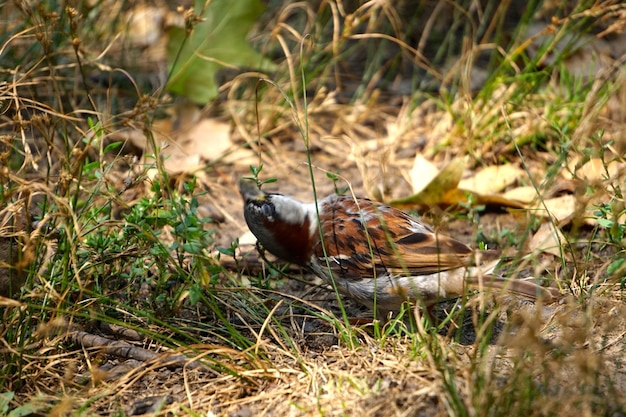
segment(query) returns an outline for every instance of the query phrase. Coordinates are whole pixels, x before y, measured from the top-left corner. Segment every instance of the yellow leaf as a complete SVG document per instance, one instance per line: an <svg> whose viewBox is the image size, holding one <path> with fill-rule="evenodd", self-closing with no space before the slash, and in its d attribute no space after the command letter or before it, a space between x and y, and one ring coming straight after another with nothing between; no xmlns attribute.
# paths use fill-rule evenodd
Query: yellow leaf
<svg viewBox="0 0 626 417"><path fill-rule="evenodd" d="M513 165L507 164L508 165L490 166L485 168L471 177L462 180L459 184L459 188L474 192L482 195L495 194L499 193L522 177L526 175L524 170Z"/></svg>
<svg viewBox="0 0 626 417"><path fill-rule="evenodd" d="M438 168L431 162L425 158L424 158L422 154L417 154L414 160L414 163L409 175L410 175L411 184L413 189L413 193L416 194L426 188L431 181L435 179L439 172Z"/></svg>
<svg viewBox="0 0 626 417"><path fill-rule="evenodd" d="M399 207L415 206L416 205L429 207L446 202L444 197L450 192L456 190L466 165L467 158L456 158L445 167L418 193L408 197L392 201L390 204Z"/></svg>

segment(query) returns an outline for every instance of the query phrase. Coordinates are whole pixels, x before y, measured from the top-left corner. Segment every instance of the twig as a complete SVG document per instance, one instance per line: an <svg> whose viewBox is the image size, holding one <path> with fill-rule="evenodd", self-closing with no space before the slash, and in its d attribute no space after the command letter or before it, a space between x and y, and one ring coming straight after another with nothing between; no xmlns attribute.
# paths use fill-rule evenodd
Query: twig
<svg viewBox="0 0 626 417"><path fill-rule="evenodd" d="M135 346L123 341L116 341L82 331L72 331L67 334L66 338L71 342L80 345L85 348L95 348L99 349L107 354L126 359L133 359L145 362L150 361L156 363L160 363L169 369L176 369L188 363L188 368L195 368L201 365L197 362L192 362L188 357L181 355L158 354L142 348Z"/></svg>

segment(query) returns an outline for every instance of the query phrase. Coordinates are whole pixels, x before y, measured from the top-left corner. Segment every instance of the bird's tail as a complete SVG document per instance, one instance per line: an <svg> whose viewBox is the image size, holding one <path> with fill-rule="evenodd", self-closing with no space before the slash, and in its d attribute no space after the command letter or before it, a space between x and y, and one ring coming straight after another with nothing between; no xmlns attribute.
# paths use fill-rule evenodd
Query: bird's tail
<svg viewBox="0 0 626 417"><path fill-rule="evenodd" d="M492 275L498 262L497 260L483 265L455 271L464 275L464 279L455 281L464 287L481 291L498 291L514 294L535 300L539 299L548 304L552 303L558 300L560 294L557 289L543 287L534 283L527 279L523 280L512 278L505 278ZM462 294L465 288L456 288L454 289L447 289Z"/></svg>
<svg viewBox="0 0 626 417"><path fill-rule="evenodd" d="M541 299L545 304L550 304L558 300L560 295L556 289L543 287L534 283L529 281L511 278L506 278L490 276L483 276L481 277L471 277L467 279L467 285L469 288L476 289L481 291L486 290L497 290L518 295L534 300Z"/></svg>

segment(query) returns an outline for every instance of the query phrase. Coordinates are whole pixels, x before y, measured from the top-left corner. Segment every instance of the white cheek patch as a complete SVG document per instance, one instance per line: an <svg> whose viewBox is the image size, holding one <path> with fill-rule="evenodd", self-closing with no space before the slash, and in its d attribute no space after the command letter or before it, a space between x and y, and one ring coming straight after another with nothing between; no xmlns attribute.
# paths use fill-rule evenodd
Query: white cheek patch
<svg viewBox="0 0 626 417"><path fill-rule="evenodd" d="M274 205L276 213L279 213L279 217L286 223L296 225L302 225L308 213L306 206L308 205L299 202L289 197L278 195L272 195L272 202Z"/></svg>

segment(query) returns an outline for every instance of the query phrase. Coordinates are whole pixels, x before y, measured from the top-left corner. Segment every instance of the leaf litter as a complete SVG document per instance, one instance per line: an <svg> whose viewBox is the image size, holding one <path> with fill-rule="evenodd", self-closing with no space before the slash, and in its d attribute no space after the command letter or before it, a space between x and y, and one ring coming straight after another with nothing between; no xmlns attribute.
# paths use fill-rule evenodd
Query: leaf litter
<svg viewBox="0 0 626 417"><path fill-rule="evenodd" d="M507 399L525 400L514 392L516 379L534 378L536 394L544 400L541 412L571 414L582 404L589 413L600 399L595 389L612 396L615 405L623 404L626 381L621 355L625 341L623 295L614 276L605 277L606 258L615 254L593 240L590 229L584 229L584 245L567 248L573 268L561 260L568 230L592 204L607 204L613 200L612 187L623 185L623 160L615 153L615 163L605 170L601 160L570 164L568 181L602 182L606 187L589 200L584 187L564 187L557 196L541 179L549 167L539 155L508 153L509 164L495 164L498 139L484 143L480 161L467 157L461 144L467 137L449 120L449 114L418 109L410 117L421 122L407 122L406 107L395 108L384 104L344 105L321 99L309 110L315 179L321 195L333 192L335 186L325 174L340 171L340 189L346 179L355 191L389 201L389 193L408 207L417 207L443 231L473 240L478 233L487 236L491 243L507 249L507 233L522 234L529 230L528 245L513 248L522 267L511 273L541 275L548 281L558 280L564 291L573 294L558 306L533 306L512 300L486 318L473 309L466 318L456 317L441 335L418 328L374 339L368 326L355 329L358 345L342 340L341 327L320 325L319 316L340 316L333 294L326 288L314 288L315 279L289 270L290 279L270 277L271 288L258 288L249 269L232 272L248 274L249 281L234 283L224 276L216 287L221 308L231 324L242 327L255 343L246 349L230 348L219 335L207 333L200 343L172 347L149 340L134 342L151 352L185 355L204 364L200 367L181 365L172 370L162 366L165 360L127 359L85 342L89 336L75 342L79 349L63 349L63 336L42 328L38 347L28 365L37 369L37 382L17 395L21 399L38 398L28 404L56 403L49 413L58 415L83 402L96 414L113 414L125 409L129 414L204 413L208 415L452 415L459 397L463 407L476 411L495 407L494 391ZM200 131L207 136L195 136L180 126L163 128L174 149L182 151L183 160L171 155L173 173L193 174L199 167L235 148L257 147L253 157L265 163L267 176L279 177L278 190L309 200L312 196L302 140L288 117L277 123L269 138L257 141L256 125L240 121L230 133L223 124ZM234 160L199 179L206 192L202 204L225 214L223 223L217 226L216 246L226 246L244 232L241 205L235 190L237 177L248 174L249 160ZM475 209L488 204L496 214L449 220L469 201ZM462 98L452 106L486 120L496 106L483 105L468 109ZM201 309L182 308L188 319L219 325L219 321ZM510 115L518 123L507 132L546 128L520 115ZM478 343L494 320L507 324L487 346ZM261 324L249 304L252 299L270 305ZM262 259L253 264L267 275L273 266ZM455 303L440 306L443 316L458 309ZM95 326L89 332L102 332L111 340L118 336ZM471 327L476 340L457 336ZM368 315L357 307L348 305L350 314ZM584 304L575 299L591 285ZM444 142L453 145L441 153L433 151ZM599 257L583 264L587 250ZM423 166L429 180L418 183ZM379 132L388 132L393 140L381 140ZM473 383L478 375L486 380L482 387ZM419 149L414 146L415 138L424 138ZM137 143L144 156L151 149ZM58 402L57 391L66 393L65 399ZM208 153L193 150L206 145ZM523 164L535 166L527 170L519 168ZM201 120L193 116L190 126ZM400 126L392 131L393 121Z"/></svg>

